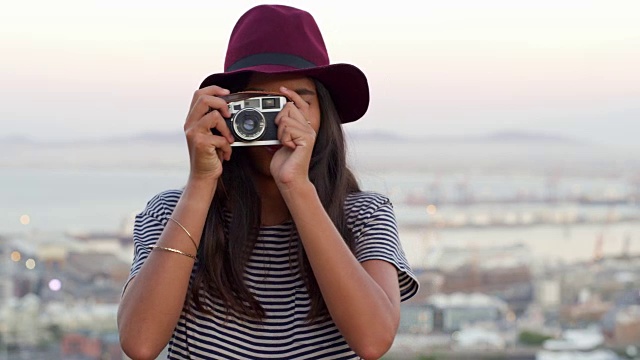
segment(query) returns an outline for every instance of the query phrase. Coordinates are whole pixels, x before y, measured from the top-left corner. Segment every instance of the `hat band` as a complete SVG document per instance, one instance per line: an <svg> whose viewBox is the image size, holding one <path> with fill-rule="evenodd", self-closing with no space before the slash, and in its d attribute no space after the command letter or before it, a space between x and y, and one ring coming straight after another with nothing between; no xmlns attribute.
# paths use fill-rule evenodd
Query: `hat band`
<svg viewBox="0 0 640 360"><path fill-rule="evenodd" d="M283 53L261 53L257 54L251 55L237 61L228 67L224 72L228 72L261 65L279 65L302 69L318 67L317 65L301 57L295 55Z"/></svg>

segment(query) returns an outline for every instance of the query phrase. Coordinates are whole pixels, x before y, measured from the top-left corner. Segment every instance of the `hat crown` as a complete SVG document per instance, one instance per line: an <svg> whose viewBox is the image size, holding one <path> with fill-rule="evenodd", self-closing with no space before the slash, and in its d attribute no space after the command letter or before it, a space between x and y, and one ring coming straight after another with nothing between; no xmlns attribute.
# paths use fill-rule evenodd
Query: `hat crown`
<svg viewBox="0 0 640 360"><path fill-rule="evenodd" d="M286 74L311 78L322 84L327 90L338 114L339 120L343 123L354 121L362 117L367 110L369 102L369 89L367 79L363 72L355 66L343 63L337 64L330 63L325 44L318 25L310 13L293 7L281 5L260 5L252 8L241 16L232 30L226 54L224 72L211 74L202 81L200 88L214 85L234 91L242 91L253 74Z"/></svg>
<svg viewBox="0 0 640 360"><path fill-rule="evenodd" d="M304 10L282 5L259 5L247 11L237 22L231 34L225 60L225 71L235 70L245 67L243 63L254 65L256 61L266 65L283 65L281 58L285 57L284 63L293 68L305 68L329 65L329 58L324 41L318 26L312 15Z"/></svg>

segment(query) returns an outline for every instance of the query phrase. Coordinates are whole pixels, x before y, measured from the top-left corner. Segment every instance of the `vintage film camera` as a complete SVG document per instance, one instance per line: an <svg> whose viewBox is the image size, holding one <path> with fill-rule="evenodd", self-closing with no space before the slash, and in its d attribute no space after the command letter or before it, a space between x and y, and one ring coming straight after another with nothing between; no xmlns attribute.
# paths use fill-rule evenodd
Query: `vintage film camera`
<svg viewBox="0 0 640 360"><path fill-rule="evenodd" d="M281 143L277 138L277 127L274 121L277 115L285 105L288 100L284 95L277 93L269 93L253 91L247 91L232 94L221 97L227 102L231 114L231 118L225 118L226 123L234 137L235 141L231 146L244 146L277 145Z"/></svg>

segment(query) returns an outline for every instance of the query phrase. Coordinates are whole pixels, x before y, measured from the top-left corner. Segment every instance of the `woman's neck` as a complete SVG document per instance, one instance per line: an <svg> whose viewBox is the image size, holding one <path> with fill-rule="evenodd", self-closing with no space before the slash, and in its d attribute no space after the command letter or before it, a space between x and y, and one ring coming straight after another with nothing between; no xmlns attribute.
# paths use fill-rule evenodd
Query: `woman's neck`
<svg viewBox="0 0 640 360"><path fill-rule="evenodd" d="M254 178L257 191L262 203L261 214L261 225L265 225L268 226L281 224L290 219L289 211L285 202L281 195L279 190L273 178L259 175Z"/></svg>

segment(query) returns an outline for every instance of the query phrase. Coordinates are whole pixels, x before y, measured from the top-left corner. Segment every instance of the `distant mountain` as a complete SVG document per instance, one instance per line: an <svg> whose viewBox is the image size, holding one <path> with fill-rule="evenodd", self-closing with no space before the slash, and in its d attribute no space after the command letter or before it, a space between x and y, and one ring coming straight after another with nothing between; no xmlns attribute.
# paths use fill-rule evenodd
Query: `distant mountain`
<svg viewBox="0 0 640 360"><path fill-rule="evenodd" d="M166 144L171 143L184 142L184 134L181 132L153 132L151 133L141 133L123 136L109 136L101 138L89 138L61 140L46 140L34 139L24 136L16 135L0 137L0 144L5 145L46 145L59 146L82 145L98 145L121 144L148 143L146 142L164 143Z"/></svg>
<svg viewBox="0 0 640 360"><path fill-rule="evenodd" d="M399 143L490 143L494 144L507 143L550 144L577 145L586 144L580 140L561 135L540 133L511 131L498 132L481 135L467 136L463 135L457 136L433 136L417 137L410 134L406 135L395 132L385 132L381 130L357 131L347 129L346 133L347 139L359 142L377 142L381 141ZM169 144L185 142L184 134L180 131L175 132L151 132L122 136L113 136L96 139L84 139L60 141L50 141L36 140L23 136L12 136L0 137L0 144L41 144L62 145L105 144L160 143Z"/></svg>
<svg viewBox="0 0 640 360"><path fill-rule="evenodd" d="M351 131L348 129L345 131L347 139L351 139L361 141L391 141L396 142L407 141L409 140L406 136L394 133L385 132L381 130L359 131Z"/></svg>
<svg viewBox="0 0 640 360"><path fill-rule="evenodd" d="M565 136L554 134L538 133L507 131L505 132L499 132L488 135L482 138L486 141L495 142L527 142L550 143L579 144L584 144L584 141L579 140Z"/></svg>
<svg viewBox="0 0 640 360"><path fill-rule="evenodd" d="M0 137L0 143L3 144L23 144L31 143L35 142L31 139L25 136L21 135L8 135L10 136L6 136Z"/></svg>
<svg viewBox="0 0 640 360"><path fill-rule="evenodd" d="M141 133L130 136L118 137L112 137L105 140L105 142L126 142L124 143L133 142L149 142L166 143L183 142L185 141L185 137L184 133L180 132L150 132L148 133Z"/></svg>
<svg viewBox="0 0 640 360"><path fill-rule="evenodd" d="M545 144L551 144L576 145L585 144L584 141L561 135L529 132L507 131L491 133L484 135L464 136L466 135L454 136L427 136L419 138L411 135L402 135L395 133L387 133L377 130L371 131L348 131L348 138L358 141L379 141L383 140L387 142L424 143L490 143L494 144L505 143L527 143L532 144L536 143Z"/></svg>
<svg viewBox="0 0 640 360"><path fill-rule="evenodd" d="M636 156L638 150L605 146L597 143L590 143L559 135L522 132L498 132L480 136L447 136L412 137L394 133L388 134L381 131L355 131L347 129L349 160L358 171L386 171L390 169L431 172L456 172L460 171L546 173L561 170L566 173L600 176L604 174L617 174L623 170L630 173L640 171L640 159ZM170 132L158 132L71 141L38 141L23 137L0 137L0 152L12 155L0 157L0 168L43 168L128 169L183 169L189 165L189 156L182 131Z"/></svg>

